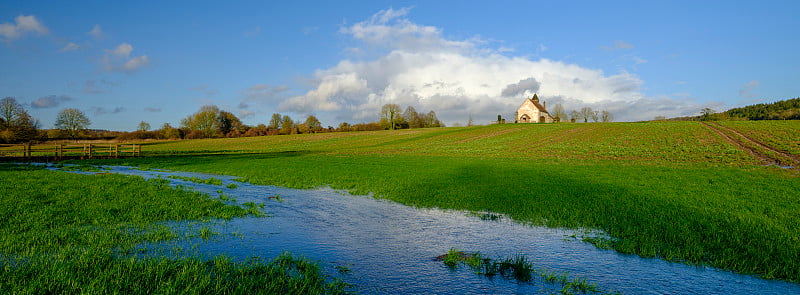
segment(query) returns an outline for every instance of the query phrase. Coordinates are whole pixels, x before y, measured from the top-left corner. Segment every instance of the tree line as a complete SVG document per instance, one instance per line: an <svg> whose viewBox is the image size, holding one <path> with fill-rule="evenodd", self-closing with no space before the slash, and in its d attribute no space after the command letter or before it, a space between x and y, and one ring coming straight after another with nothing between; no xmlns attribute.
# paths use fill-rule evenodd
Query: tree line
<svg viewBox="0 0 800 295"><path fill-rule="evenodd" d="M11 97L5 97L0 102L0 143L13 143L37 141L41 141L54 138L67 138L76 139L84 134L91 121L79 110L72 108L64 109L58 113L53 130L41 130L40 122L29 115L22 105L17 102L15 98Z"/></svg>
<svg viewBox="0 0 800 295"><path fill-rule="evenodd" d="M578 110L572 110L568 114L562 104L556 104L551 112L550 112L555 122L573 122L571 123L581 122L588 123L589 121L596 122L613 122L613 116L611 112L604 110L594 110L590 107L584 107ZM499 122L502 119L498 119Z"/></svg>
<svg viewBox="0 0 800 295"><path fill-rule="evenodd" d="M771 103L750 105L738 108L734 108L723 112L718 112L713 109L707 107L700 110L700 115L696 116L692 116L669 118L662 116L655 116L654 121L702 121L755 120L800 120L800 98L795 98Z"/></svg>

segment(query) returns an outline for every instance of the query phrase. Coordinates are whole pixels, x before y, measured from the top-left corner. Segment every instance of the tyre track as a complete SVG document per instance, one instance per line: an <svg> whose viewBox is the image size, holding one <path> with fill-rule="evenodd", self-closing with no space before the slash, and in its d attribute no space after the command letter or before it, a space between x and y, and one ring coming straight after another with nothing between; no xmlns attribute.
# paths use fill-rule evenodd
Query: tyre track
<svg viewBox="0 0 800 295"><path fill-rule="evenodd" d="M800 157L796 156L784 151L776 149L768 145L753 139L736 130L716 123L702 122L702 124L722 137L727 141L733 144L768 165L793 166L791 167L800 168ZM781 158L773 156L761 150L765 150L781 156ZM726 131L736 135L737 139L727 134Z"/></svg>

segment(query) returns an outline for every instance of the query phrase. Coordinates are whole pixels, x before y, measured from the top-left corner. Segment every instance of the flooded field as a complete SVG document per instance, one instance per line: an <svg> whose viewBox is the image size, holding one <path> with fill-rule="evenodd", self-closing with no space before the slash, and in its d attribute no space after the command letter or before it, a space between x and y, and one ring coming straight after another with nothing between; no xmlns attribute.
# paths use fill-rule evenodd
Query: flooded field
<svg viewBox="0 0 800 295"><path fill-rule="evenodd" d="M231 177L193 173L144 170L127 167L105 167L106 172L165 179L175 185L206 193L213 197L239 203L252 202L265 204L263 210L270 217L252 217L212 222L211 229L215 233L206 239L200 238L144 245L145 255L197 255L208 257L222 254L242 260L252 257L272 258L286 251L322 262L329 273L336 274L353 286L354 291L366 294L506 294L559 292L564 286L538 279L525 283L499 277L489 278L476 274L468 268L451 269L434 259L454 248L495 258L523 255L532 261L536 270L564 274L596 284L601 291L637 294L800 294L800 285L712 269L620 254L612 250L599 249L578 239L584 232L530 226L518 223L498 215L433 209L420 209L366 196L355 196L329 189L299 190L237 182Z"/></svg>

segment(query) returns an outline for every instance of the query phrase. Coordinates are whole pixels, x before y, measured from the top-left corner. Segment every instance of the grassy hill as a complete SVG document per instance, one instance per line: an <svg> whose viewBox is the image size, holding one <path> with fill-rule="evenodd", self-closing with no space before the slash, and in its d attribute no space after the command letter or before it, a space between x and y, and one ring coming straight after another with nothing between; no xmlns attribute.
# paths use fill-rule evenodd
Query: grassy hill
<svg viewBox="0 0 800 295"><path fill-rule="evenodd" d="M689 263L700 263L766 277L800 281L800 201L800 173L796 170L763 165L769 162L796 164L800 151L800 121L707 123L685 122L559 124L515 124L454 128L319 134L163 142L147 145L145 158L104 162L241 176L252 183L304 188L326 186L358 193L368 193L414 206L502 212L520 221L550 226L599 229L610 235L609 239L586 239L599 246L613 248L620 252Z"/></svg>

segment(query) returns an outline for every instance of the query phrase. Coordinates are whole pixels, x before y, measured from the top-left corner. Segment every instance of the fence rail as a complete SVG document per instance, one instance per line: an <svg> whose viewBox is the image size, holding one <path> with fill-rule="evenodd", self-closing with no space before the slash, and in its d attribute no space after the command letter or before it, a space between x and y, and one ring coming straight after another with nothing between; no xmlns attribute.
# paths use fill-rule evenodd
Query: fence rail
<svg viewBox="0 0 800 295"><path fill-rule="evenodd" d="M102 158L137 157L141 157L141 144L50 144L38 145L24 144L20 145L0 146L0 158L19 158L28 159L40 157L51 158L56 160L68 158L77 158L81 159Z"/></svg>

